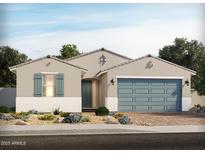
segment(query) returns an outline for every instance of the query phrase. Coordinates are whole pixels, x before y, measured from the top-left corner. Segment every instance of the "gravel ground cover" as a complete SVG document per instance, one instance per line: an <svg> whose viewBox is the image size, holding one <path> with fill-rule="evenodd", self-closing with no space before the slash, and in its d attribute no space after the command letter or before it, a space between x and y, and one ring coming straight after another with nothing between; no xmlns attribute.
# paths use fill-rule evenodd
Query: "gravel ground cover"
<svg viewBox="0 0 205 154"><path fill-rule="evenodd" d="M205 113L191 113L187 112L177 113L141 113L127 112L123 114L127 116L131 119L133 125L146 126L166 125L205 125ZM30 114L29 118L25 121L30 125L48 125L57 124L59 123L54 123L55 119L53 120L41 120L37 119L38 115L32 114ZM82 115L89 117L90 121L91 122L85 122L82 124L103 124L107 122L104 120L106 116L96 116L94 112L83 112ZM13 125L19 120L15 119L17 120L8 120L10 121L4 120L0 120L0 125ZM56 114L56 118L60 117Z"/></svg>

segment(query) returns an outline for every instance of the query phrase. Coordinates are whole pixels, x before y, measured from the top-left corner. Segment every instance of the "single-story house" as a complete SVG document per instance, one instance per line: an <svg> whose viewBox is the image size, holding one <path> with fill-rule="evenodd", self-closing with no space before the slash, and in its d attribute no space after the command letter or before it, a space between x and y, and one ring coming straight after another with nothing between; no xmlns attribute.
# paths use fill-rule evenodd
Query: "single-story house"
<svg viewBox="0 0 205 154"><path fill-rule="evenodd" d="M67 112L80 112L84 109L94 109L101 106L106 106L110 111L133 112L176 112L187 111L192 107L191 88L191 76L196 74L196 72L192 70L167 61L160 58L149 55L139 58L133 60L127 57L102 48L97 50L64 60L62 60L52 56L48 56L27 62L11 67L10 70L16 74L17 78L16 101L16 111L19 112L34 109L40 112L49 112L57 108Z"/></svg>

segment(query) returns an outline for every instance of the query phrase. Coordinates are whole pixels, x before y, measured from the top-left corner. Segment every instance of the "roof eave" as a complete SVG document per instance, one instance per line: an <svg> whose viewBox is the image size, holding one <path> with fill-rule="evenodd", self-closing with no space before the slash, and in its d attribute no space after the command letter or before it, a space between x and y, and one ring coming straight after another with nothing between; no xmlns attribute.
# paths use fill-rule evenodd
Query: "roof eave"
<svg viewBox="0 0 205 154"><path fill-rule="evenodd" d="M15 68L11 67L9 67L9 70L14 73L16 72L16 66Z"/></svg>
<svg viewBox="0 0 205 154"><path fill-rule="evenodd" d="M13 72L18 68L31 63L34 62L47 58L50 58L58 61L71 66L81 70L81 71L85 72L89 71L88 70L78 66L68 63L68 62L52 56L47 57L49 56L44 56L46 57L39 58L34 60L28 61L27 62L16 65L9 67L9 70Z"/></svg>
<svg viewBox="0 0 205 154"><path fill-rule="evenodd" d="M85 72L89 71L88 70L84 68L80 67L76 65L71 64L64 60L58 59L60 58L52 57L51 56L52 59L57 60L63 63L67 64L71 66L79 69Z"/></svg>
<svg viewBox="0 0 205 154"><path fill-rule="evenodd" d="M130 61L119 64L110 68L105 69L100 72L98 72L100 73L96 75L99 76L104 73L108 72L108 71L116 68L119 67L126 65L139 60L149 57L151 57L161 61L169 64L184 70L190 72L192 76L193 75L196 75L196 71L192 70L187 68L174 63L168 61L158 57L153 56L149 54L150 55L147 55L142 57L136 58L138 59L130 60Z"/></svg>
<svg viewBox="0 0 205 154"><path fill-rule="evenodd" d="M95 77L98 77L105 73L109 72L107 71L101 71L95 75L97 76Z"/></svg>
<svg viewBox="0 0 205 154"><path fill-rule="evenodd" d="M128 60L133 60L130 58L122 55L109 50L102 48L101 48L93 51L92 51L79 55L66 59L65 60L65 61L69 61L75 59L80 58L84 56L92 54L99 51L105 51L120 57L124 58Z"/></svg>
<svg viewBox="0 0 205 154"><path fill-rule="evenodd" d="M156 59L160 60L169 64L182 69L189 72L193 75L196 75L196 71L190 69L180 65L174 63L158 57L150 56Z"/></svg>

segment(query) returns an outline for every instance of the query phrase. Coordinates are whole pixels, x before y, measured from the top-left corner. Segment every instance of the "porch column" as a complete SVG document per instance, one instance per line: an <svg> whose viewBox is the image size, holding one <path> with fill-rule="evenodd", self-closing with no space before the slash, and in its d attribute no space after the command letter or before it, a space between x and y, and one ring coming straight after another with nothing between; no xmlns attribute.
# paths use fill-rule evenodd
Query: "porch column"
<svg viewBox="0 0 205 154"><path fill-rule="evenodd" d="M92 107L95 108L99 105L97 105L98 101L98 81L96 80L92 80Z"/></svg>

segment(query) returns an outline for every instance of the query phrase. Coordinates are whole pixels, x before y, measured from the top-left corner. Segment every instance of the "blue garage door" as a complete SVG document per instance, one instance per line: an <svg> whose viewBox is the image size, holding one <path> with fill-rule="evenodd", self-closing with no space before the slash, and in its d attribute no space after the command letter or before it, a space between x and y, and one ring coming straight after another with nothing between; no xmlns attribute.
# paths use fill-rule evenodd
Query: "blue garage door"
<svg viewBox="0 0 205 154"><path fill-rule="evenodd" d="M181 110L181 103L182 81L177 79L118 79L118 109L119 111L128 112L180 112Z"/></svg>

